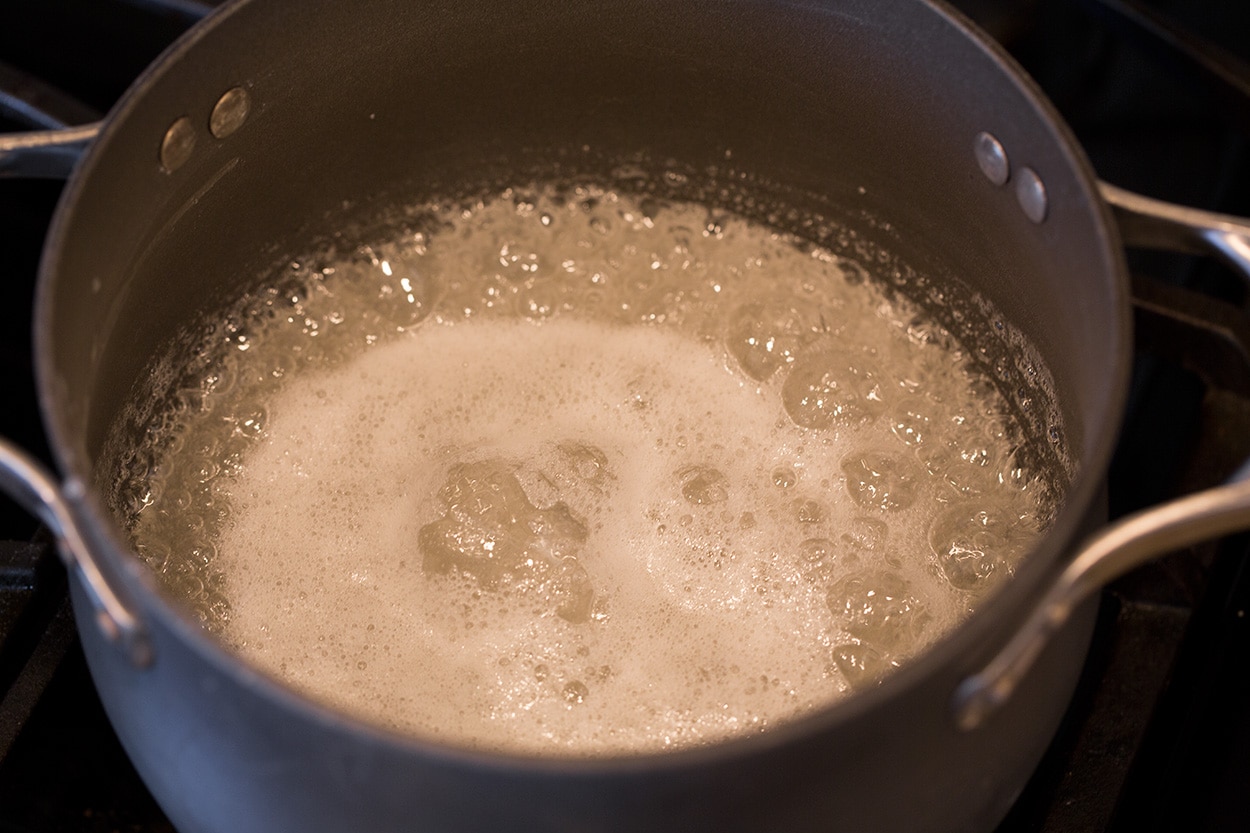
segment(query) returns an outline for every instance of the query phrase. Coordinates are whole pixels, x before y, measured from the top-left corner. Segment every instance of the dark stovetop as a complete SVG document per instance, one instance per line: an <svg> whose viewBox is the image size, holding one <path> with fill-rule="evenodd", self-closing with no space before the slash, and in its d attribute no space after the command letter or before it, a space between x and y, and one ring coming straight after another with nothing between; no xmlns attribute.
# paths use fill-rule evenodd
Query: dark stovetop
<svg viewBox="0 0 1250 833"><path fill-rule="evenodd" d="M1171 556L1120 581L1105 593L1095 640L1078 693L1047 758L998 833L1250 830L1250 607L1250 563L1245 538ZM1250 4L1210 0L1159 0L1132 4L1118 0L961 0L955 3L1010 49L1055 101L1104 177L1124 187L1210 209L1250 215ZM125 758L93 692L66 604L63 574L32 520L0 499L0 833L47 833L172 830ZM1117 515L1219 480L1250 453L1250 400L1209 388L1163 344L1142 343L1135 362L1132 406L1108 485L1112 511ZM101 113L204 5L190 0L9 0L0 10L0 87L9 68L40 78ZM39 248L59 191L59 183L0 181L0 225L6 275L0 283L0 383L5 393L0 432L47 459L30 374L29 319ZM1133 273L1202 289L1240 307L1246 287L1226 271L1190 257L1132 254ZM1151 21L1159 13L1187 34L1170 43ZM1196 62L1174 47L1202 43ZM0 117L0 130L18 127Z"/></svg>

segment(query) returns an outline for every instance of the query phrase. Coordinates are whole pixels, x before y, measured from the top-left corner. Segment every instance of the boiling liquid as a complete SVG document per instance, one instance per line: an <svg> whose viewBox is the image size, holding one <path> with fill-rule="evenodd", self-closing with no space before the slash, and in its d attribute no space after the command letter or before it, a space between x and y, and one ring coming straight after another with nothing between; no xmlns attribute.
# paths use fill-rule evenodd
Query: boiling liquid
<svg viewBox="0 0 1250 833"><path fill-rule="evenodd" d="M808 712L876 679L956 625L985 591L1006 576L1044 526L1050 485L1021 470L1014 456L1021 437L1003 400L944 331L868 280L856 264L751 223L689 204L649 204L603 189L513 191L469 207L430 209L437 221L391 242L295 269L293 279L248 301L206 340L201 377L156 421L148 455L132 458L125 494L138 549L221 636L252 663L310 695L377 724L462 745L535 753L600 754L679 747L755 731Z"/></svg>

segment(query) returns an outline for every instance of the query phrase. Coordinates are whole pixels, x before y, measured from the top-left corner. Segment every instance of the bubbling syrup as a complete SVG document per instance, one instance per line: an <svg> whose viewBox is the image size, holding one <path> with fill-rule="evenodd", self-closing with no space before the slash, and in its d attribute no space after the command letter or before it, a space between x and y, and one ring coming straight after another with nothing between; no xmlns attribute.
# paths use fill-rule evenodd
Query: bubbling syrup
<svg viewBox="0 0 1250 833"><path fill-rule="evenodd" d="M1026 472L1017 458L1023 435L1004 399L950 334L844 257L786 234L694 204L645 200L604 188L534 186L464 206L431 206L422 230L294 268L202 336L198 372L149 423L146 444L123 455L119 504L141 554L220 637L253 664L309 695L376 724L458 745L525 753L588 755L657 751L754 732L807 713L877 679L957 625L987 590L1009 575L1048 520L1059 473Z"/></svg>

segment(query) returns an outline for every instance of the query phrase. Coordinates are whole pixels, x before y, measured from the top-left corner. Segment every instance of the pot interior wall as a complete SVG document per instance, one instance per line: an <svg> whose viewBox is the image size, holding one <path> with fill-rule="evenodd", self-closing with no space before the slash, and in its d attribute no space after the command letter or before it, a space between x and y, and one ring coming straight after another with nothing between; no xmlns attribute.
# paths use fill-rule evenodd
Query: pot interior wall
<svg viewBox="0 0 1250 833"><path fill-rule="evenodd" d="M43 399L68 466L88 471L122 402L149 361L187 321L237 295L258 273L341 227L349 207L359 218L381 207L542 161L577 170L628 157L731 177L742 173L784 184L795 207L846 217L864 240L875 241L936 278L963 281L986 296L1036 344L1054 374L1071 445L1078 459L1100 458L1116 403L1114 379L1124 337L1117 255L1101 231L1102 212L1057 129L988 53L940 11L914 1L771 4L752 2L634 2L499 4L474 0L447 6L392 0L306 4L298 15L273 2L238 3L170 54L126 101L70 189L50 246L40 313ZM974 138L983 129L1000 137L1014 163L1038 170L1051 196L1049 215L1040 226L1023 217L1012 186L991 186L975 165ZM253 106L244 127L222 140L209 134L209 113L220 94L236 85L247 89ZM193 122L197 143L189 161L171 174L160 169L157 149L168 126L185 114Z"/></svg>

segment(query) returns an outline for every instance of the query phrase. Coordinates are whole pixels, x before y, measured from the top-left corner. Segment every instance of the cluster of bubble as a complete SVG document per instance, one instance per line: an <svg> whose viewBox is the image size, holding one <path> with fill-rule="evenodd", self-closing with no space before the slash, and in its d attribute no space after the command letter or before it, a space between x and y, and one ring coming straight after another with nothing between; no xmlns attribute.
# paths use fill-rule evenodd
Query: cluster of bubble
<svg viewBox="0 0 1250 833"><path fill-rule="evenodd" d="M425 571L442 574L456 569L473 578L481 587L518 594L531 594L539 599L539 612L549 603L561 618L576 623L587 621L592 613L593 589L577 558L589 535L586 526L577 519L562 500L542 509L532 504L511 465L503 459L490 459L455 465L438 494L445 515L421 528L418 538Z"/></svg>
<svg viewBox="0 0 1250 833"><path fill-rule="evenodd" d="M943 327L868 278L864 266L811 243L703 206L634 196L597 186L539 185L464 204L430 204L392 238L302 262L205 331L190 381L180 382L141 450L126 457L124 513L141 552L206 621L258 665L311 693L374 722L466 745L587 754L684 746L773 726L874 681L955 626L983 594L1008 575L1046 524L1050 472L1025 471L1016 457L1022 433L997 389Z"/></svg>

